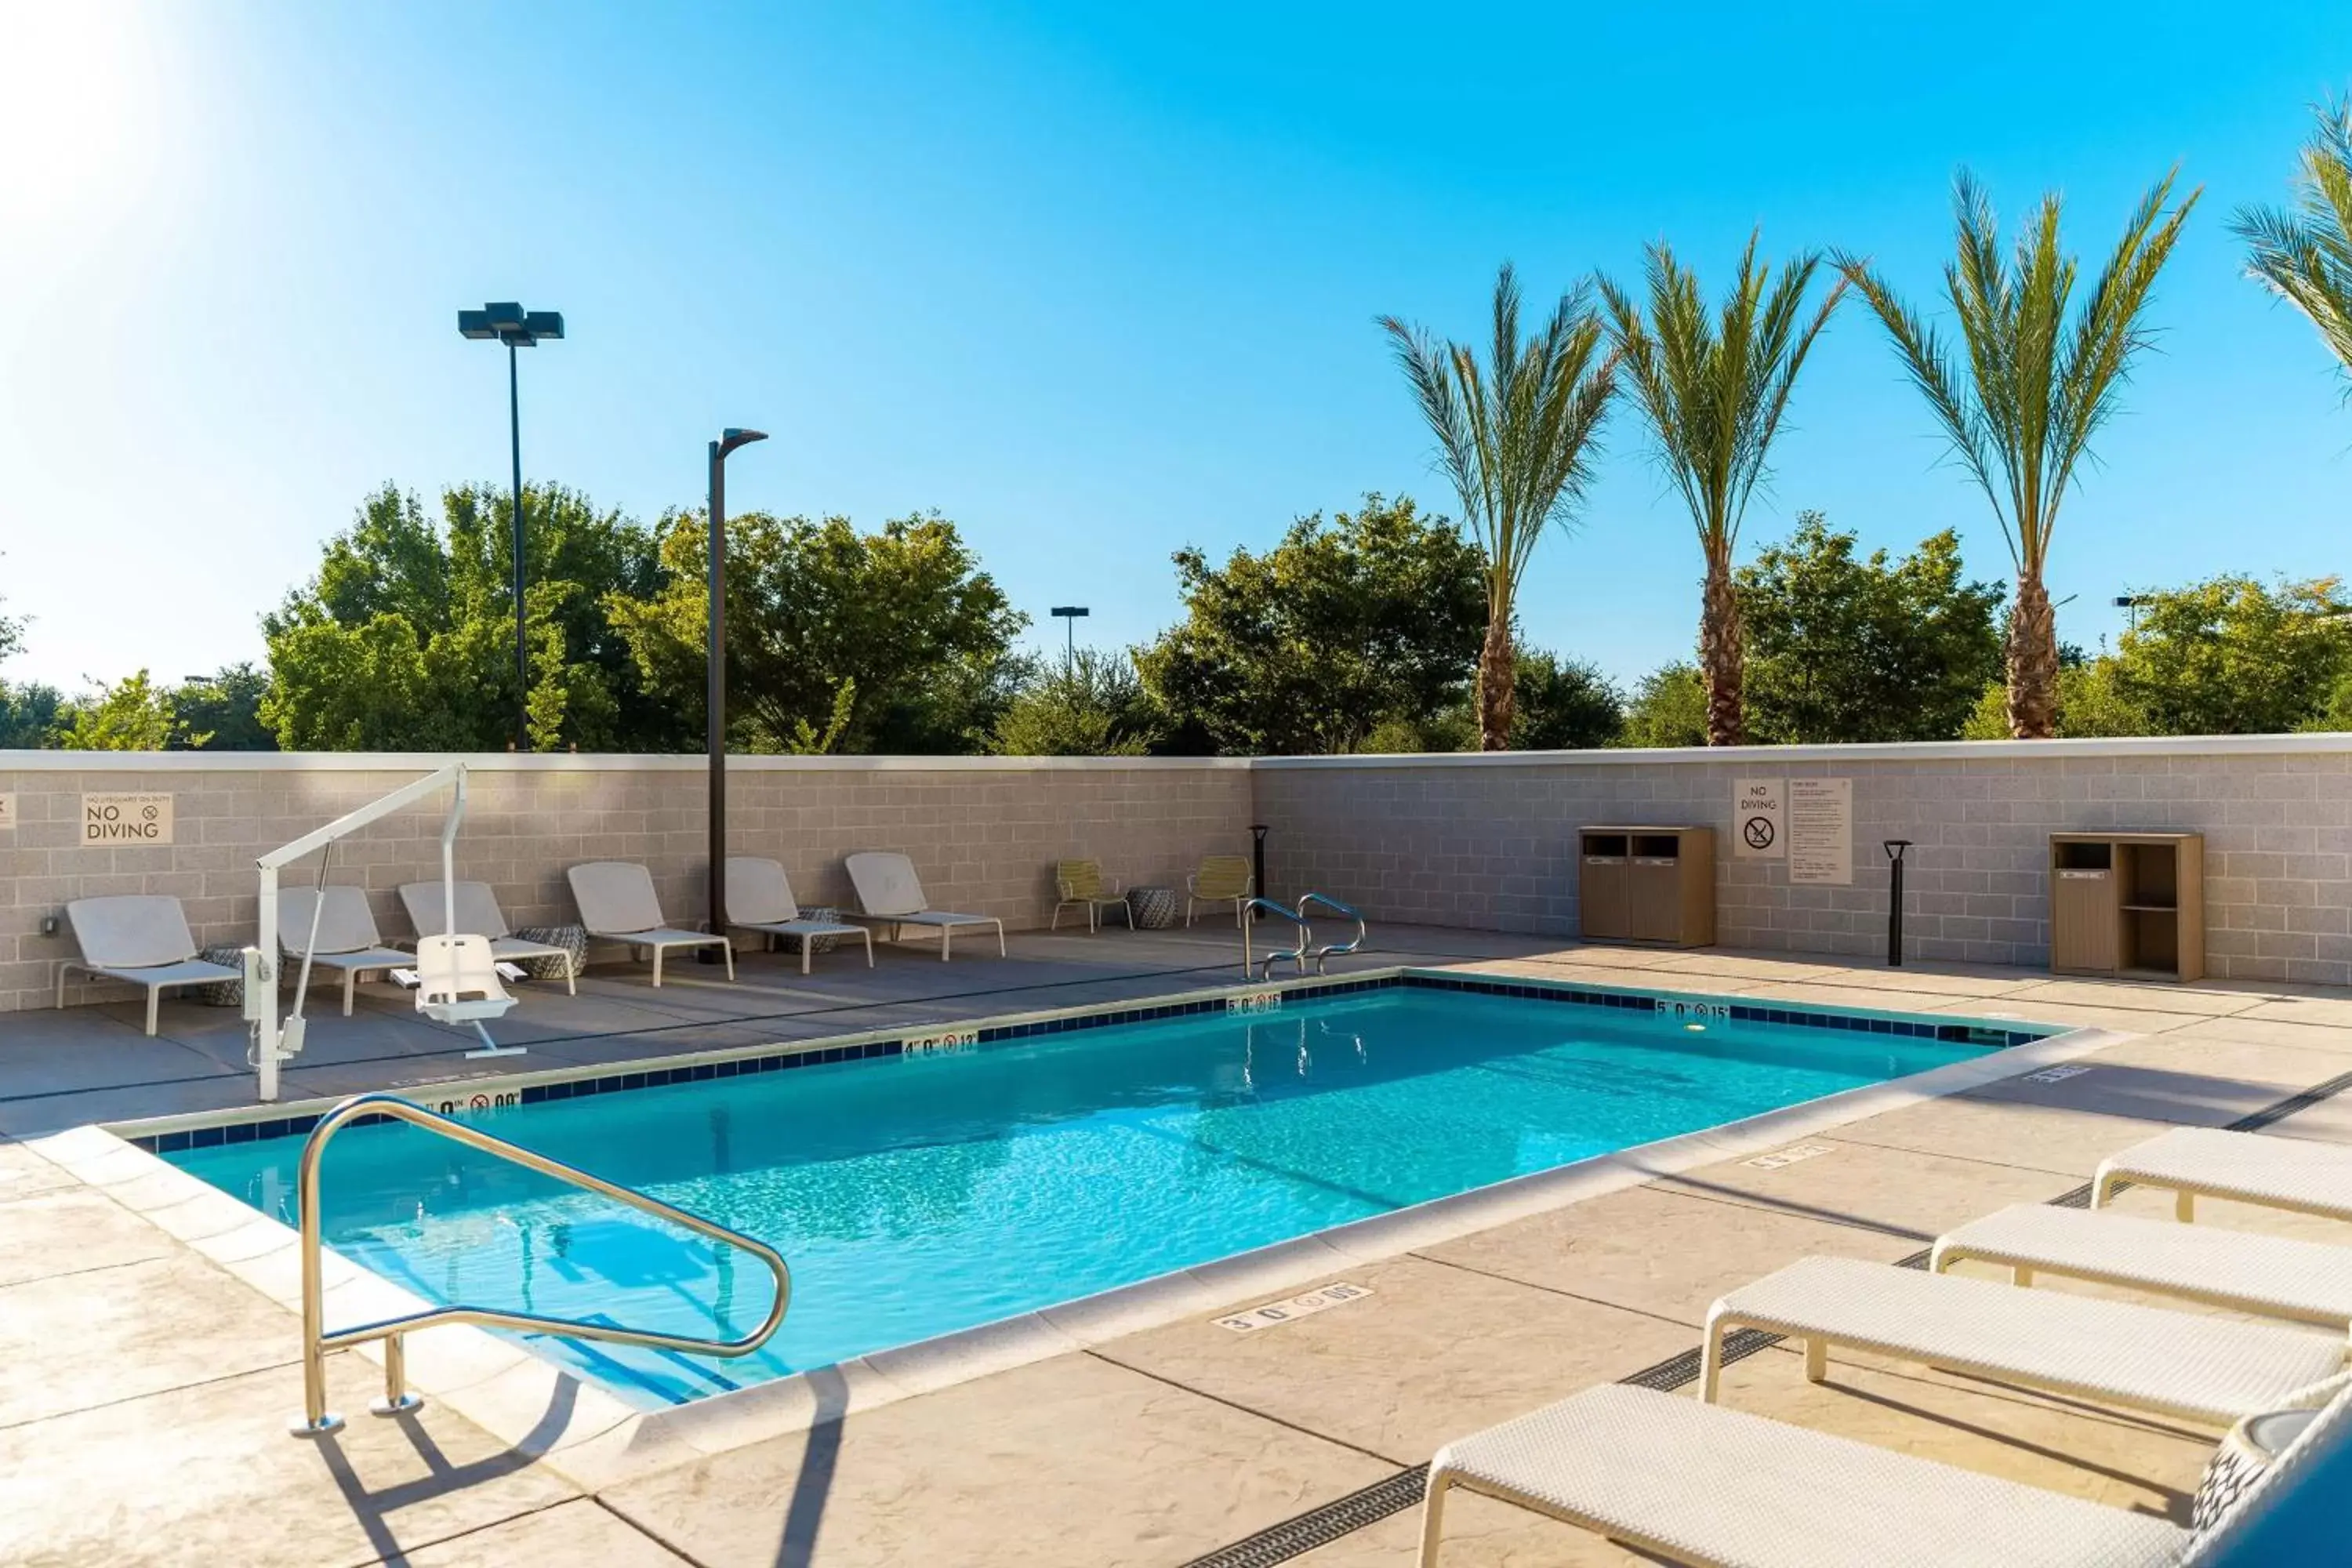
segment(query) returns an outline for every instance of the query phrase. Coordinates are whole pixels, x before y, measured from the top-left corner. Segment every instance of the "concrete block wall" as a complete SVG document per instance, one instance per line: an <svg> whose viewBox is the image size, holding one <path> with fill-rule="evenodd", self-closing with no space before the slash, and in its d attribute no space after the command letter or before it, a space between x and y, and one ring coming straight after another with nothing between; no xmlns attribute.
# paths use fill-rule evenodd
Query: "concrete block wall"
<svg viewBox="0 0 2352 1568"><path fill-rule="evenodd" d="M998 916L1014 929L1045 924L1052 906L1051 862L1092 856L1113 879L1176 885L1203 854L1246 849L1251 803L1248 764L1236 761L803 758L741 758L730 764L730 842L734 854L765 854L783 863L803 904L856 907L840 862L853 849L898 848L912 857L937 907ZM75 897L163 892L182 898L199 944L251 942L257 915L256 857L415 779L450 758L0 752L0 793L16 795L17 826L0 832L0 1012L51 1005L57 962L75 952L69 933L42 936L38 925ZM704 915L707 834L705 766L699 758L489 756L472 760L469 811L457 849L460 875L493 884L509 921L518 925L576 921L563 873L574 862L611 858L647 863L669 920L692 926ZM410 931L394 891L401 882L436 879L446 796L370 826L335 846L331 879L367 888L382 931L394 941ZM84 847L78 841L81 794L137 791L173 795L174 842L168 846ZM300 886L315 875L315 858L287 868L283 885ZM119 987L76 984L69 1001L113 994Z"/></svg>
<svg viewBox="0 0 2352 1568"><path fill-rule="evenodd" d="M1887 918L1884 838L1910 837L1906 926L1910 952L1926 958L2038 965L2049 958L2047 835L2073 829L2196 831L2205 835L2209 973L2217 977L2352 984L2352 736L2319 735L1391 758L1267 759L1253 771L1258 820L1270 824L1268 880L1279 894L1319 889L1357 903L1374 919L1562 935L1577 931L1577 831L1601 822L1710 825L1718 831L1718 938L1724 945L1828 954L1883 954ZM1739 860L1730 850L1734 780L1811 776L1853 780L1853 884L1790 886L1783 860Z"/></svg>

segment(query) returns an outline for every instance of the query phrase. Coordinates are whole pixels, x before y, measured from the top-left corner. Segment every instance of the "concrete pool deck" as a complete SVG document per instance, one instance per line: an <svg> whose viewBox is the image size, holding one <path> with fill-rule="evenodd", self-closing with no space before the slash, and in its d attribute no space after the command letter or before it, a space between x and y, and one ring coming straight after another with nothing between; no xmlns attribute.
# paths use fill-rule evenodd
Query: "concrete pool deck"
<svg viewBox="0 0 2352 1568"><path fill-rule="evenodd" d="M102 1141L58 1129L243 1103L251 1094L234 1013L169 1006L160 1045L103 1009L0 1017L0 1129L25 1136L0 1152L0 1560L45 1563L1184 1563L1396 1475L1448 1438L1691 1350L1715 1295L1808 1252L1895 1260L1954 1224L2007 1203L2050 1200L2086 1180L2098 1158L2173 1124L2224 1125L2352 1072L2352 995L2239 982L2185 987L2062 982L2032 972L1933 964L1897 971L1813 958L1587 948L1475 932L1381 929L1359 968L1434 963L1552 979L2101 1027L2117 1032L2058 1082L2006 1079L1803 1135L1803 1160L1722 1159L1328 1274L1371 1292L1311 1317L1239 1335L1212 1319L1270 1299L1248 1281L1193 1315L981 1377L858 1408L845 1374L831 1389L848 1416L740 1443L717 1429L601 1470L593 1451L545 1452L577 1411L537 1411L540 1440L501 1438L436 1399L413 1418L353 1421L315 1444L284 1435L300 1395L294 1316L233 1270L250 1214L230 1201L152 1207L145 1164L106 1165ZM516 1015L544 1029L528 1059L595 1061L1169 994L1235 980L1231 927L1189 932L1015 937L1013 961L887 952L880 969L752 960L740 996L601 970L570 1013L537 986ZM1828 1384L1805 1384L1795 1354L1774 1348L1734 1364L1725 1384L1730 1404L2057 1489L2180 1518L2215 1435L1915 1369L1834 1358ZM417 1040L388 993L351 1021L322 1016L288 1097L427 1085L518 1063L464 1063L446 1036ZM1447 1563L1636 1562L1598 1540L1468 1499L1449 1528ZM1290 1560L1318 1566L1412 1562L1415 1519L1408 1509ZM2269 1129L2352 1142L2352 1102L2321 1099ZM2213 1205L2210 1222L2350 1241L2341 1226ZM329 1363L337 1406L355 1412L372 1394L375 1368L342 1355ZM2127 1193L2126 1207L2163 1214L2162 1199Z"/></svg>

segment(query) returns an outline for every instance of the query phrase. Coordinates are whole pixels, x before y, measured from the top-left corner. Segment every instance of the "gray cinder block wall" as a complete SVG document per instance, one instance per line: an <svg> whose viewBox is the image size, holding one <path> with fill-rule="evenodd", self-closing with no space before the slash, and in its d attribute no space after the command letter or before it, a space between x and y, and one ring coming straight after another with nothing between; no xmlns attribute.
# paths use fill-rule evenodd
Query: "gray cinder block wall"
<svg viewBox="0 0 2352 1568"><path fill-rule="evenodd" d="M803 904L855 907L841 859L856 848L899 848L912 857L937 907L999 916L1012 928L1045 925L1054 901L1050 865L1058 858L1094 857L1119 881L1175 884L1205 853L1244 849L1250 806L1248 765L1243 761L742 758L730 762L730 849L783 862ZM0 831L0 1011L52 1005L56 962L74 952L69 933L42 936L38 924L73 898L142 891L180 896L200 944L251 942L257 915L256 857L415 779L451 758L259 754L172 755L0 752L0 794L16 796L16 827ZM702 759L677 757L488 756L470 760L469 810L457 849L460 875L491 883L515 925L575 921L563 868L583 860L614 858L647 863L669 920L692 926L706 913L707 790ZM365 887L386 938L409 934L394 891L401 882L436 879L446 795L371 826L335 845L331 880ZM79 827L83 793L153 792L173 795L173 844L83 847ZM305 885L316 873L312 858L282 872L285 886ZM69 1000L112 994L117 987L76 984Z"/></svg>
<svg viewBox="0 0 2352 1568"><path fill-rule="evenodd" d="M2352 735L2304 735L1428 757L1264 759L1252 773L1259 820L1270 824L1268 881L1280 892L1320 889L1357 901L1374 919L1565 935L1577 930L1577 828L1596 822L1711 825L1717 831L1718 940L1727 946L1831 954L1883 954L1887 914L1885 838L1914 839L1906 871L1908 950L1921 958L2036 965L2048 962L2047 834L2077 829L2197 831L2206 836L2209 972L2216 977L2352 984ZM1853 880L1851 886L1790 885L1784 860L1736 859L1730 849L1735 779L1845 776L1853 780Z"/></svg>
<svg viewBox="0 0 2352 1568"><path fill-rule="evenodd" d="M2207 836L2208 966L2216 977L2352 984L2352 736L2325 735L1658 752L1276 759L741 758L731 763L732 847L782 860L805 903L850 905L841 858L854 848L898 847L913 856L938 906L999 915L1015 929L1046 923L1054 859L1091 855L1120 881L1176 884L1202 854L1246 849L1251 821L1268 823L1269 882L1279 896L1324 889L1384 921L1569 936L1576 931L1576 832L1598 820L1711 825L1718 830L1719 940L1727 946L1856 956L1882 952L1885 920L1885 837L1912 838L1908 931L1917 957L2035 965L2047 962L2046 834L2067 829L2197 830ZM37 930L71 898L144 890L184 898L200 943L243 943L254 938L256 857L450 760L439 757L0 752L0 795L14 795L16 826L0 830L0 1011L46 1005L71 939ZM635 858L650 865L669 917L690 924L702 915L705 835L703 761L690 757L488 756L471 760L473 805L460 848L463 874L491 882L517 924L573 919L562 868L586 858ZM1784 862L1738 859L1729 850L1734 780L1811 776L1853 780L1853 884L1790 886ZM406 934L393 889L437 874L438 804L376 824L337 847L333 879L368 888L386 935ZM83 847L79 821L83 793L172 793L174 843Z"/></svg>

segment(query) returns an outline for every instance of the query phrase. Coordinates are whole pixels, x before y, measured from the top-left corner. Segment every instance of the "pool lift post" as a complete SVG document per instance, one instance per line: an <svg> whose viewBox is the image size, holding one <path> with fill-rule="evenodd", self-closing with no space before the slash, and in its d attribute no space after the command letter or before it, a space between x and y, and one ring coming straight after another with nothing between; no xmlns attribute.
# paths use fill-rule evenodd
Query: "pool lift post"
<svg viewBox="0 0 2352 1568"><path fill-rule="evenodd" d="M469 1025L483 1042L481 1049L467 1053L468 1058L524 1054L521 1047L499 1047L484 1028L485 1020L503 1016L515 1003L502 985L488 937L456 933L454 843L467 805L467 764L457 761L258 858L259 898L257 942L242 950L243 1009L249 1031L249 1063L257 1072L257 1099L266 1104L278 1100L280 1066L303 1049L310 963L324 901L325 854L336 840L448 788L454 798L441 836L444 905L443 931L418 938L416 1009L439 1023ZM278 1018L278 888L280 868L315 851L321 853L320 886L291 1015Z"/></svg>

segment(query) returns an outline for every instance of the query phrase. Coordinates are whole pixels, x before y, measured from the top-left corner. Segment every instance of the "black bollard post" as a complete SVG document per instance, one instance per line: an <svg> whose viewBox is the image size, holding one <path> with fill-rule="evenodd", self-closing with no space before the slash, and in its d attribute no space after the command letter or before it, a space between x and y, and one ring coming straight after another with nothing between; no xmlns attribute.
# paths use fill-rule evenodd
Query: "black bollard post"
<svg viewBox="0 0 2352 1568"><path fill-rule="evenodd" d="M1253 858L1253 896L1271 898L1266 883L1265 850L1265 837L1270 829L1269 825L1255 824L1249 829L1254 837Z"/></svg>
<svg viewBox="0 0 2352 1568"><path fill-rule="evenodd" d="M1890 860L1890 900L1887 963L1890 967L1900 967L1903 963L1903 908L1905 853L1914 841L1900 839L1887 839L1882 844Z"/></svg>

